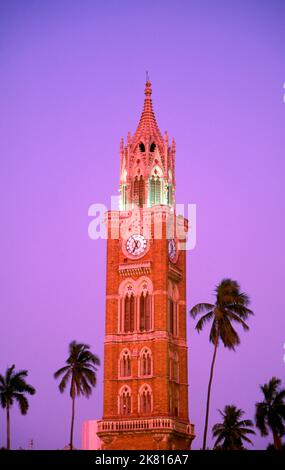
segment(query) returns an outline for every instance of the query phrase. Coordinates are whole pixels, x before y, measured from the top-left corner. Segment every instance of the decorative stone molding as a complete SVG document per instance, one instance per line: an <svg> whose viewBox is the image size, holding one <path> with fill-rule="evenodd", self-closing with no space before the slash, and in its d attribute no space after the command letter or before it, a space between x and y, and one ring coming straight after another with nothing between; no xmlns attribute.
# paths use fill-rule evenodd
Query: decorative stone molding
<svg viewBox="0 0 285 470"><path fill-rule="evenodd" d="M169 267L169 271L168 275L170 279L176 282L179 282L182 278L182 274L181 272L178 268L171 265Z"/></svg>
<svg viewBox="0 0 285 470"><path fill-rule="evenodd" d="M119 274L124 277L129 276L137 276L146 275L151 273L151 263L150 261L148 262L136 263L119 265Z"/></svg>
<svg viewBox="0 0 285 470"><path fill-rule="evenodd" d="M168 341L171 340L172 344L177 345L181 347L187 347L185 339L177 338L174 337L165 331L154 331L152 332L144 333L140 333L136 332L128 334L125 333L111 334L105 336L105 343L118 343L142 342L146 341L146 342L158 339L163 339Z"/></svg>

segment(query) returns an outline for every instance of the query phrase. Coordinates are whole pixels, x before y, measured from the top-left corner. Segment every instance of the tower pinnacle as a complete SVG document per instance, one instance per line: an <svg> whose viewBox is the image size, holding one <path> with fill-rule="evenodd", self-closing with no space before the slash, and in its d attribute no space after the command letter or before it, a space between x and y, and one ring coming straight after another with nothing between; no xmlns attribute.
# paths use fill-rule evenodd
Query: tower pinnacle
<svg viewBox="0 0 285 470"><path fill-rule="evenodd" d="M151 83L148 78L145 85L145 97L143 109L138 126L134 135L132 145L134 149L141 140L145 145L150 143L150 141L156 141L159 147L163 148L163 140L154 114L152 101L151 97L152 93Z"/></svg>

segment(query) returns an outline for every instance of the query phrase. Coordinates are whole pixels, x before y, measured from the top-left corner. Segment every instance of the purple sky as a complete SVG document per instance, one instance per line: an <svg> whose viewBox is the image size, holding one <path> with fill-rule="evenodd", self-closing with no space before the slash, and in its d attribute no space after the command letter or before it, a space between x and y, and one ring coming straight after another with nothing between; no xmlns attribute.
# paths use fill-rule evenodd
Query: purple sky
<svg viewBox="0 0 285 470"><path fill-rule="evenodd" d="M68 394L60 395L52 373L64 363L68 343L74 339L87 342L103 360L106 243L88 239L88 207L96 201L110 206L110 196L117 194L119 174L119 141L129 131L134 132L142 109L144 94L145 70L149 70L152 83L154 108L161 131L168 130L170 138L175 137L177 145L176 165L177 203L197 203L197 247L188 254L188 309L199 301L213 301L213 288L225 275L237 279L252 299L251 307L257 315L250 320L251 332L241 334L241 345L235 353L219 348L214 379L210 427L220 418L217 409L232 403L244 409L248 418L253 418L255 402L260 398L259 385L275 375L285 380L284 348L285 336L284 306L281 298L284 288L284 188L285 106L283 99L285 30L284 26L285 4L280 1L143 1L2 1L0 6L0 123L1 293L0 297L1 329L0 372L12 364L29 370L29 380L37 389L37 395L31 398L29 415L22 417L16 407L12 413L12 447L25 447L32 437L36 449L61 448L68 442L71 404ZM201 447L206 393L212 349L208 342L208 330L199 335L195 332L193 320L188 319L189 365L189 400L190 420L196 424L197 437L192 448ZM81 421L102 417L102 368L92 398L77 400L75 446L81 446ZM5 444L5 414L0 409L0 445ZM258 435L254 440L256 448L265 448L267 440Z"/></svg>

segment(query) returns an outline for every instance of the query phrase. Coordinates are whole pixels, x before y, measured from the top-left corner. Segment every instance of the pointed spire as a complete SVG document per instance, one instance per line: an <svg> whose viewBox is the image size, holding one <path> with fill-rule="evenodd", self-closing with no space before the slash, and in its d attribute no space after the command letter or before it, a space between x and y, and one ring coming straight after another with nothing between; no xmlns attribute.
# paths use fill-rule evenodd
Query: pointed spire
<svg viewBox="0 0 285 470"><path fill-rule="evenodd" d="M145 87L145 96L144 105L140 120L133 139L133 149L142 140L145 144L151 140L155 141L163 149L163 139L156 121L155 115L153 109L151 96L152 94L151 82L149 80L147 75L147 79Z"/></svg>

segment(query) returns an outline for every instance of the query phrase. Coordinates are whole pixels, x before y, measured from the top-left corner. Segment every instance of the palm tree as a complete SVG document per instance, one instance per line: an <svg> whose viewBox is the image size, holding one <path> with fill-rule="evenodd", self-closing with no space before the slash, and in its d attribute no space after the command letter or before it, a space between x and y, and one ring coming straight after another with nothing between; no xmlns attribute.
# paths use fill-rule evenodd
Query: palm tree
<svg viewBox="0 0 285 470"><path fill-rule="evenodd" d="M100 364L100 359L90 351L90 346L82 343L77 343L76 341L72 341L69 345L69 355L66 361L67 365L61 368L54 373L54 378L56 379L62 376L61 380L59 384L59 389L62 394L65 390L70 379L70 394L72 401L72 411L70 437L70 450L73 450L73 434L74 426L75 404L75 397L81 395L89 398L92 392L92 387L96 387L97 372L97 368Z"/></svg>
<svg viewBox="0 0 285 470"><path fill-rule="evenodd" d="M10 410L15 400L18 404L22 415L26 415L29 407L29 403L25 394L35 395L35 389L25 381L25 377L28 375L28 371L26 370L15 371L15 365L13 365L7 369L4 376L0 374L0 402L3 409L6 409L7 435L7 449L10 450Z"/></svg>
<svg viewBox="0 0 285 470"><path fill-rule="evenodd" d="M205 313L197 323L195 329L200 333L207 322L212 322L210 332L209 341L214 344L214 349L210 372L210 376L208 386L206 410L205 422L203 440L203 451L206 447L210 400L212 380L218 345L220 340L227 349L235 350L235 346L240 345L240 340L238 335L232 325L233 321L239 324L247 331L249 328L245 321L253 312L247 307L249 304L249 298L247 294L241 292L239 284L235 281L230 279L223 279L219 285L215 289L215 293L216 299L215 304L205 303L200 303L194 306L190 311L190 315L195 319L200 314Z"/></svg>
<svg viewBox="0 0 285 470"><path fill-rule="evenodd" d="M255 434L255 431L249 428L253 427L253 422L250 420L241 420L241 418L244 414L243 410L239 409L234 405L228 405L224 407L224 411L219 410L219 412L223 418L223 422L215 424L212 429L213 438L217 438L214 445L214 448L219 448L223 450L240 450L244 449L243 442L244 441L248 443L253 444L251 440L247 436L247 434Z"/></svg>
<svg viewBox="0 0 285 470"><path fill-rule="evenodd" d="M255 418L257 427L260 431L262 436L267 436L270 429L273 435L274 445L275 450L281 450L282 446L281 438L285 433L285 389L281 389L281 380L273 376L268 383L260 386L262 392L264 397L263 401L256 403L256 411Z"/></svg>

